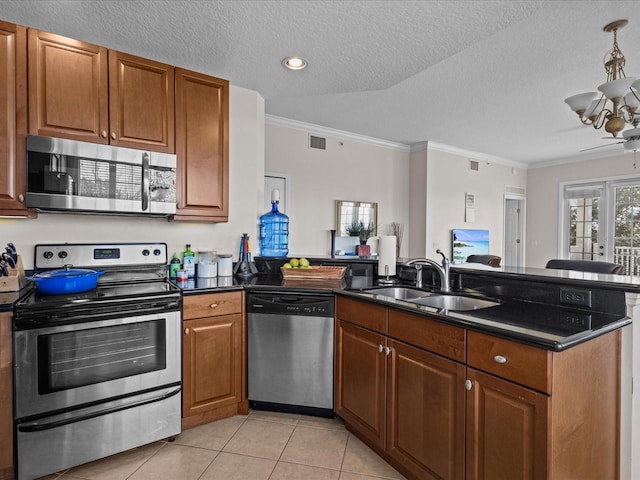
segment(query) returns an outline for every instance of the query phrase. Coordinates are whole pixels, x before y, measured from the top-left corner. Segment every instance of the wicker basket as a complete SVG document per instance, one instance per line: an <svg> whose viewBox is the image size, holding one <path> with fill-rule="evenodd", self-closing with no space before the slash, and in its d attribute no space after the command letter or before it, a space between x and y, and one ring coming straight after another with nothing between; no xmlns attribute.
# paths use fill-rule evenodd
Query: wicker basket
<svg viewBox="0 0 640 480"><path fill-rule="evenodd" d="M331 279L338 280L344 277L347 267L335 266L313 266L308 268L281 268L282 276L285 279Z"/></svg>

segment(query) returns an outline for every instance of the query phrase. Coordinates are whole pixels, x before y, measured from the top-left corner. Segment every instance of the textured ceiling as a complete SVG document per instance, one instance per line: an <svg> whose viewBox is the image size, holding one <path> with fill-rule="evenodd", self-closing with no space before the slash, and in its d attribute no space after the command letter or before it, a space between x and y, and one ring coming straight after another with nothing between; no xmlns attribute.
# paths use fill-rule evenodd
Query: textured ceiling
<svg viewBox="0 0 640 480"><path fill-rule="evenodd" d="M0 0L0 18L229 79L233 85L255 90L265 98L268 114L410 145L429 141L516 163L530 164L622 153L621 144L581 154L579 150L609 143L601 138L604 132L582 126L562 100L571 94L594 90L605 78L602 59L613 43L611 36L601 30L606 23L624 17L630 24L619 33L619 45L627 59L626 75L640 77L640 7L638 1L518 1L504 0L462 1L196 1ZM310 62L308 68L299 72L286 71L280 64L283 57L298 53Z"/></svg>

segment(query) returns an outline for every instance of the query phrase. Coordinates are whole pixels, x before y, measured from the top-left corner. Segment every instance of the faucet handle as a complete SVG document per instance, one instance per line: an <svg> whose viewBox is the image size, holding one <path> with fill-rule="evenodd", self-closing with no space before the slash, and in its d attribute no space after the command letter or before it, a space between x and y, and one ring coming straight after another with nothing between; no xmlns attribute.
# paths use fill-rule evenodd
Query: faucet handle
<svg viewBox="0 0 640 480"><path fill-rule="evenodd" d="M439 249L437 249L436 252L442 256L442 261L443 267L446 263L450 262L449 261L444 253Z"/></svg>

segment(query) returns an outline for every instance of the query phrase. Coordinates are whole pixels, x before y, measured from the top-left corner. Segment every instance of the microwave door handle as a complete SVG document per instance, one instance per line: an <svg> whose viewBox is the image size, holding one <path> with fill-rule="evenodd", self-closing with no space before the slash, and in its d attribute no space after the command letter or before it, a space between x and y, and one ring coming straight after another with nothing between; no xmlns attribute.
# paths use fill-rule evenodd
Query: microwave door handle
<svg viewBox="0 0 640 480"><path fill-rule="evenodd" d="M149 165L150 161L148 152L143 152L142 157L142 212L147 211L149 207L150 189L150 167Z"/></svg>

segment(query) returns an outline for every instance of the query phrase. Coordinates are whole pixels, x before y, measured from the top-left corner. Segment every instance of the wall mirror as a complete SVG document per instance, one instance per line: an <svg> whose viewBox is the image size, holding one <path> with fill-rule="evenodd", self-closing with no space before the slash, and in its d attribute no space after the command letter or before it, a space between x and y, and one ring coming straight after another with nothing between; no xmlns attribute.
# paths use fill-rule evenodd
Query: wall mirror
<svg viewBox="0 0 640 480"><path fill-rule="evenodd" d="M377 202L371 202L351 201L343 200L336 200L336 235L341 237L352 236L360 236L360 231L356 228L361 224L368 228L370 225L373 231L367 236L373 236L377 235Z"/></svg>

